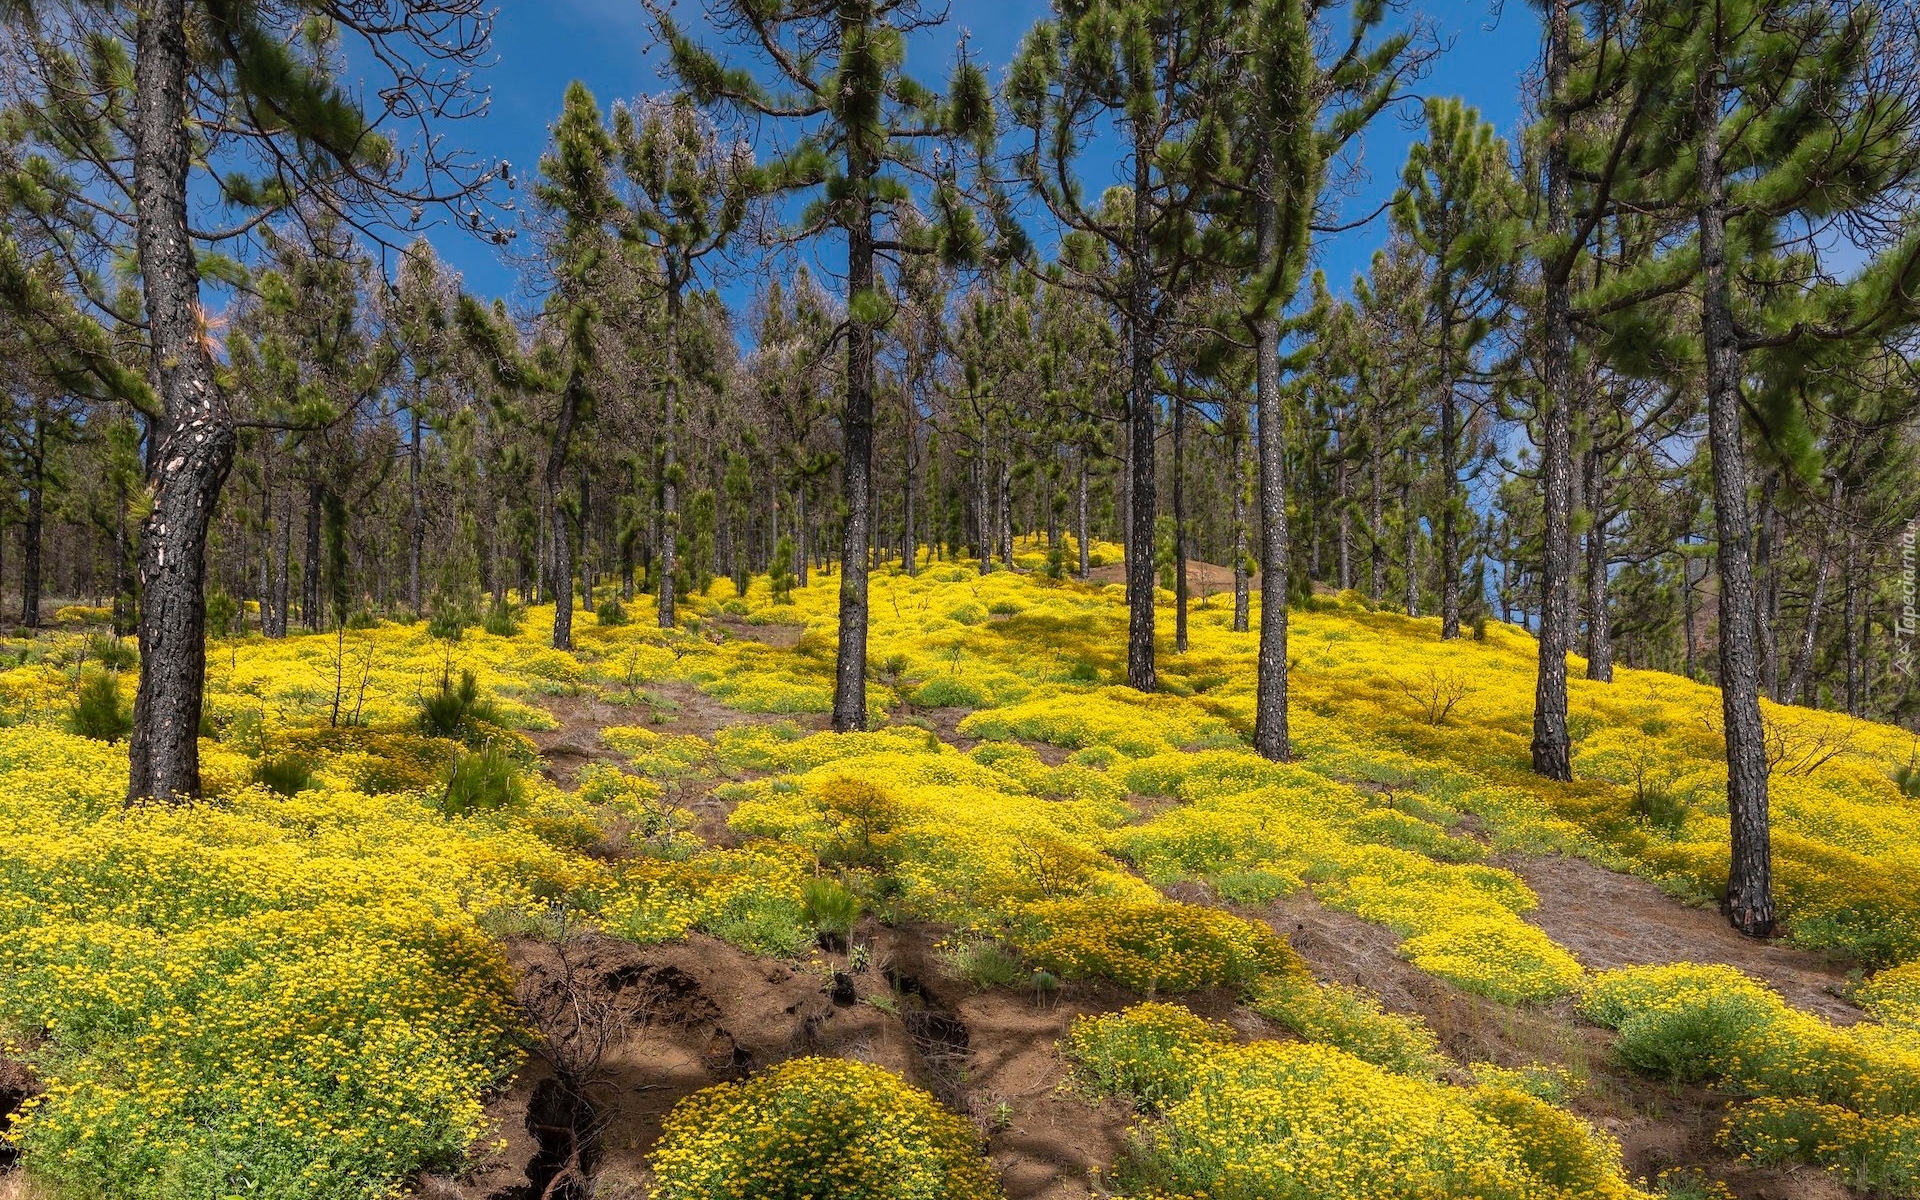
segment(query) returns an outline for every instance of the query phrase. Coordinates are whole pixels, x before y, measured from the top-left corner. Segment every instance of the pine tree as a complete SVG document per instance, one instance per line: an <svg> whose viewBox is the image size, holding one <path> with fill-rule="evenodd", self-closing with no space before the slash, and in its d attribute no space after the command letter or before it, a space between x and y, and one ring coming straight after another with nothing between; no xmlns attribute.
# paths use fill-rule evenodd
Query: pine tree
<svg viewBox="0 0 1920 1200"><path fill-rule="evenodd" d="M1426 102L1426 137L1412 146L1394 205L1395 222L1430 260L1427 324L1434 354L1439 432L1441 635L1444 640L1461 636L1461 523L1468 517L1462 478L1460 384L1474 369L1473 354L1492 330L1504 272L1513 258L1515 229L1508 216L1516 207L1505 144L1473 109L1450 97Z"/></svg>
<svg viewBox="0 0 1920 1200"><path fill-rule="evenodd" d="M921 252L965 261L981 249L972 213L958 197L952 167L964 142L984 152L993 124L991 94L982 71L962 56L945 98L916 82L903 70L907 36L932 24L911 0L726 0L713 6L708 20L724 34L736 37L776 78L770 89L741 69L728 67L686 35L660 4L647 0L680 80L701 102L726 104L749 116L787 122L795 131L794 148L767 169L777 190L818 197L801 224L806 229L834 228L845 237L847 302L845 403L841 415L843 532L833 722L836 732L866 727L866 699L869 549L873 526L872 471L876 335L890 315L876 270L884 256ZM916 229L898 219L914 177L931 186L937 221ZM946 144L945 167L930 160L923 147Z"/></svg>

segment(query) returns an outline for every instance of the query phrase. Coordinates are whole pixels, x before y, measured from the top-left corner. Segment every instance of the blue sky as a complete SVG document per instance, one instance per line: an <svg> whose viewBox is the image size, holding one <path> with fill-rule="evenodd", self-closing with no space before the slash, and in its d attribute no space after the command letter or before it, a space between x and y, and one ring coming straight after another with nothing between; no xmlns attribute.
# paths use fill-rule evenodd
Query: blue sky
<svg viewBox="0 0 1920 1200"><path fill-rule="evenodd" d="M512 0L502 3L495 26L495 61L485 74L493 98L488 114L445 131L486 158L506 158L524 180L533 172L569 80L584 80L602 104L670 88L660 71L660 56L650 52L648 25L638 0ZM1516 130L1524 75L1539 50L1539 20L1524 0L1434 0L1423 7L1407 6L1389 20L1423 19L1448 48L1418 87L1421 95L1460 95L1509 136ZM949 24L910 47L908 69L927 83L943 81L962 31L976 60L986 65L996 83L1023 33L1048 11L1047 0L951 0ZM1367 213L1391 192L1414 131L1409 113L1384 115L1366 134L1354 193L1342 202L1348 220ZM443 226L429 234L440 254L465 276L467 289L486 297L512 294L517 277L494 248ZM1332 285L1341 291L1383 238L1382 221L1323 240L1318 253ZM1086 179L1091 187L1105 183L1113 163L1090 159ZM682 21L697 20L699 0L679 0ZM727 288L728 300L745 299L744 283Z"/></svg>

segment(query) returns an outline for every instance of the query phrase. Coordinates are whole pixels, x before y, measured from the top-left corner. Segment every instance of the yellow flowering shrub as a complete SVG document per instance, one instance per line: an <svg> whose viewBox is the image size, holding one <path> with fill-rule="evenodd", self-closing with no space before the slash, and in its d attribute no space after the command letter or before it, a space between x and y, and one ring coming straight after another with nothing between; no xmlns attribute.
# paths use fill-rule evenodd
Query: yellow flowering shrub
<svg viewBox="0 0 1920 1200"><path fill-rule="evenodd" d="M424 1165L452 1166L481 1129L480 1094L516 1061L514 1011L506 962L474 916L494 907L536 908L542 897L589 885L599 869L505 823L444 820L415 798L318 789L287 799L249 787L220 805L123 811L125 753L44 729L0 729L0 1030L49 1038L33 1057L47 1088L13 1132L41 1174L90 1195L181 1198L235 1193L354 1197L378 1194Z"/></svg>
<svg viewBox="0 0 1920 1200"><path fill-rule="evenodd" d="M838 1059L804 1058L783 1063L737 1083L722 1083L684 1098L671 1110L651 1157L655 1200L759 1200L783 1196L795 1200L993 1200L1002 1194L969 1121L942 1108L929 1094L876 1066Z"/></svg>
<svg viewBox="0 0 1920 1200"><path fill-rule="evenodd" d="M1136 1126L1129 1155L1115 1171L1127 1195L1168 1200L1341 1200L1400 1197L1535 1200L1642 1200L1620 1172L1618 1147L1580 1121L1515 1091L1457 1088L1379 1069L1333 1047L1262 1041L1241 1045L1231 1031L1167 1005L1141 1005L1118 1014L1077 1019L1063 1048L1096 1094L1124 1094L1158 1116Z"/></svg>
<svg viewBox="0 0 1920 1200"><path fill-rule="evenodd" d="M1143 992L1184 992L1212 986L1244 987L1266 974L1305 974L1305 967L1283 940L1266 927L1205 906L1176 903L1130 903L1093 899L1043 901L1027 907L1016 921L1014 941L1032 961L1064 978L1103 977Z"/></svg>
<svg viewBox="0 0 1920 1200"><path fill-rule="evenodd" d="M1773 991L1731 967L1684 965L1630 968L1594 976L1581 999L1582 1012L1619 1032L1616 1054L1632 1067L1673 1078L1709 1081L1759 1099L1735 1111L1722 1134L1728 1143L1761 1160L1797 1158L1834 1168L1866 1184L1910 1190L1920 1171L1920 1040L1910 1028L1866 1022L1843 1028L1787 1006Z"/></svg>

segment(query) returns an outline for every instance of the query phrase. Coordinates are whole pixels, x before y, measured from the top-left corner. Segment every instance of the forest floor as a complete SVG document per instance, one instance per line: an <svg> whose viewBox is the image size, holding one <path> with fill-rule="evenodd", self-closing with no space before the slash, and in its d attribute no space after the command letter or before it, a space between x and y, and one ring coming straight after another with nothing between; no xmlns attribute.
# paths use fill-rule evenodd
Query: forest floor
<svg viewBox="0 0 1920 1200"><path fill-rule="evenodd" d="M865 950L857 962L839 945L818 955L843 988L822 987L822 969L800 970L695 932L681 943L645 946L591 933L563 941L514 939L507 945L522 1004L546 1039L488 1110L497 1148L464 1178L425 1177L420 1194L450 1200L541 1200L561 1163L576 1152L599 1197L642 1197L647 1191L646 1157L674 1103L696 1091L804 1053L844 1057L883 1066L925 1087L980 1126L1009 1200L1072 1200L1105 1195L1100 1171L1123 1154L1134 1115L1125 1101L1088 1102L1069 1088L1068 1065L1055 1049L1076 1016L1124 1009L1140 996L1099 980L1066 982L1050 997L974 986L946 965L935 946L948 930L918 922L885 927L866 917L848 941ZM1197 883L1164 888L1169 896L1262 920L1287 938L1322 981L1365 987L1391 1012L1420 1016L1454 1062L1560 1066L1577 1085L1569 1107L1618 1140L1629 1175L1652 1179L1671 1169L1723 1182L1738 1200L1838 1200L1851 1194L1831 1174L1806 1165L1753 1167L1715 1144L1728 1101L1723 1092L1649 1079L1610 1061L1611 1032L1580 1019L1570 998L1545 1006L1501 1004L1427 974L1401 958L1393 932L1299 893L1256 908L1230 904ZM1845 1025L1862 1016L1844 997L1846 969L1817 953L1742 938L1715 914L1681 903L1647 882L1576 858L1506 856L1491 861L1525 878L1541 901L1526 918L1594 969L1681 962L1730 964L1767 983L1793 1005ZM602 727L633 723L636 710L570 697L549 697L558 728L535 735L550 779L570 788L585 763L622 761L599 741ZM724 727L775 718L730 710L689 685L649 685L638 704L656 733L711 736ZM1187 1007L1253 1038L1290 1039L1291 1034L1219 990L1184 996ZM677 801L698 814L703 838L726 840L728 806L712 794L720 779L692 779ZM964 708L910 711L963 750L971 741L956 730ZM584 1071L576 1031L584 1010L595 1030ZM1055 745L1022 742L1049 763L1065 757ZM573 1097L557 1081L568 1070L586 1082ZM792 639L779 627L752 631L775 645ZM1133 797L1144 815L1167 803ZM824 716L801 719L803 728L824 728ZM553 1197L587 1196L562 1186Z"/></svg>

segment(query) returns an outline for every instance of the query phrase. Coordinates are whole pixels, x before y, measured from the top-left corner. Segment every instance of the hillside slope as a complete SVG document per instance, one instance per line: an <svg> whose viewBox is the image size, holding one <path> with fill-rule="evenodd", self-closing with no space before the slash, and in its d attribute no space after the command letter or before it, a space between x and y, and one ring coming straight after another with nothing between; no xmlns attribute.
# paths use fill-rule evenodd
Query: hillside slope
<svg viewBox="0 0 1920 1200"><path fill-rule="evenodd" d="M1847 1185L1920 1195L1920 966L1920 819L1888 777L1913 751L1911 734L1830 714L1764 706L1774 749L1775 852L1787 943L1739 940L1709 910L1727 855L1717 692L1669 675L1622 670L1612 685L1572 683L1577 783L1545 784L1526 770L1534 643L1510 626L1442 645L1437 625L1331 599L1293 621L1295 764L1271 765L1248 753L1254 635L1230 632L1230 596L1195 607L1190 651L1162 647L1160 696L1115 687L1126 619L1120 589L937 563L875 580L871 734L826 734L835 580L817 580L786 603L718 581L675 631L578 616L575 654L542 648L543 609L496 633L388 625L274 642L251 637L210 651L209 802L188 810L123 812L124 748L66 732L84 631L23 644L0 683L0 1090L33 1188L112 1197L464 1195L846 1196L1460 1196L1812 1196Z"/></svg>

